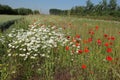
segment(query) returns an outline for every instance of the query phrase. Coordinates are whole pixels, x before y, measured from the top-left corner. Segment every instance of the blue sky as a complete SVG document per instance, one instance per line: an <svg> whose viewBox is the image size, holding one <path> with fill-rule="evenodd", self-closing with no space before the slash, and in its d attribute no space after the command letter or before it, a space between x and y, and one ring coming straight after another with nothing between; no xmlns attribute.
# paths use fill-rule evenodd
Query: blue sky
<svg viewBox="0 0 120 80"><path fill-rule="evenodd" d="M52 8L63 9L70 9L75 6L78 5L86 5L86 0L0 0L0 4L3 4L11 6L13 8L17 8L22 7L29 8L33 10L38 9L36 10L41 10L39 11L43 13L47 13L50 11L48 10ZM102 0L90 0L95 4L96 4L100 2ZM116 2L120 4L120 0L116 0L119 2Z"/></svg>

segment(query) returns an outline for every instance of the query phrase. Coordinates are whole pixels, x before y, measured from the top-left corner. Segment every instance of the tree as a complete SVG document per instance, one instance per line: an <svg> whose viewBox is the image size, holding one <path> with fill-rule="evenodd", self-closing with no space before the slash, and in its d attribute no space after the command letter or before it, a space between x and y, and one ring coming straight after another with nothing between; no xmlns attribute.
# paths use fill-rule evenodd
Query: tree
<svg viewBox="0 0 120 80"><path fill-rule="evenodd" d="M18 8L14 10L16 11L18 15L26 15L33 14L33 11L31 9L23 8Z"/></svg>
<svg viewBox="0 0 120 80"><path fill-rule="evenodd" d="M87 0L86 4L86 8L87 10L91 10L93 7L93 2L92 4L91 0Z"/></svg>
<svg viewBox="0 0 120 80"><path fill-rule="evenodd" d="M120 6L118 6L117 10L120 11Z"/></svg>
<svg viewBox="0 0 120 80"><path fill-rule="evenodd" d="M1 5L0 3L0 14L4 14L15 15L26 15L33 14L33 11L31 9L27 8L22 8L12 9L10 6L6 5ZM40 12L36 10L35 13L39 13Z"/></svg>
<svg viewBox="0 0 120 80"><path fill-rule="evenodd" d="M41 13L37 10L33 10L35 11L32 13L36 14L40 14Z"/></svg>
<svg viewBox="0 0 120 80"><path fill-rule="evenodd" d="M73 6L71 9L71 14L70 12L71 15L75 15L75 10Z"/></svg>
<svg viewBox="0 0 120 80"><path fill-rule="evenodd" d="M1 5L0 3L0 14L13 14L14 13L12 8L10 6L6 5Z"/></svg>
<svg viewBox="0 0 120 80"><path fill-rule="evenodd" d="M64 14L64 11L59 9L50 9L49 12L50 14L55 15L59 15Z"/></svg>
<svg viewBox="0 0 120 80"><path fill-rule="evenodd" d="M102 16L103 15L107 15L108 13L108 5L107 0L102 0L102 2L101 2L97 5L95 6L97 14L97 15Z"/></svg>
<svg viewBox="0 0 120 80"><path fill-rule="evenodd" d="M107 5L107 0L102 0L102 4L103 10L107 10L108 4Z"/></svg>
<svg viewBox="0 0 120 80"><path fill-rule="evenodd" d="M71 10L75 12L73 13L76 15L83 15L84 11L84 7L82 6L77 6L73 8L75 10Z"/></svg>
<svg viewBox="0 0 120 80"><path fill-rule="evenodd" d="M102 3L98 3L100 4L95 5L93 11L94 9L93 14L98 16L102 16L102 10L103 6L102 8Z"/></svg>
<svg viewBox="0 0 120 80"><path fill-rule="evenodd" d="M109 5L110 10L116 10L117 6L117 1L115 0L110 0Z"/></svg>
<svg viewBox="0 0 120 80"><path fill-rule="evenodd" d="M94 6L92 2L90 1L92 0L87 0L86 4L85 13L85 14L90 15L92 14Z"/></svg>
<svg viewBox="0 0 120 80"><path fill-rule="evenodd" d="M71 10L66 10L54 9L50 9L50 14L57 15L62 15L60 14L64 15L68 15L68 16L73 15L82 16L80 15L84 16L88 16L86 15L91 16L107 16L120 17L120 6L117 6L117 4L116 0L110 0L109 5L107 1L108 0L103 0L98 4L94 5L91 1L92 0L87 0L86 5L87 6L75 6L70 9Z"/></svg>

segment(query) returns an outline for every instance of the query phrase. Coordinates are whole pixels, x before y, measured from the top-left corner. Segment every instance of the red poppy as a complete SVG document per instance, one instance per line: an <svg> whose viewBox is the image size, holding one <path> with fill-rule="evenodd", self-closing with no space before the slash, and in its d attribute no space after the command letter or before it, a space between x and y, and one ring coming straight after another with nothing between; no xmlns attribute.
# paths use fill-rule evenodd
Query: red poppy
<svg viewBox="0 0 120 80"><path fill-rule="evenodd" d="M84 44L88 43L88 40L83 40L83 42Z"/></svg>
<svg viewBox="0 0 120 80"><path fill-rule="evenodd" d="M84 69L88 67L84 64L82 64L81 68Z"/></svg>
<svg viewBox="0 0 120 80"><path fill-rule="evenodd" d="M83 51L82 50L78 50L78 54L82 54Z"/></svg>
<svg viewBox="0 0 120 80"><path fill-rule="evenodd" d="M92 42L92 38L88 38L88 42Z"/></svg>
<svg viewBox="0 0 120 80"><path fill-rule="evenodd" d="M108 37L108 40L111 40L111 37Z"/></svg>
<svg viewBox="0 0 120 80"><path fill-rule="evenodd" d="M104 37L107 38L109 36L106 34L104 34Z"/></svg>
<svg viewBox="0 0 120 80"><path fill-rule="evenodd" d="M68 50L69 50L69 46L66 46L65 49Z"/></svg>
<svg viewBox="0 0 120 80"><path fill-rule="evenodd" d="M85 53L88 53L89 51L88 47L87 49L86 47L84 50Z"/></svg>
<svg viewBox="0 0 120 80"><path fill-rule="evenodd" d="M94 35L94 32L92 31L90 31L89 34Z"/></svg>
<svg viewBox="0 0 120 80"><path fill-rule="evenodd" d="M107 43L103 44L107 47L109 46L109 43L105 42Z"/></svg>
<svg viewBox="0 0 120 80"><path fill-rule="evenodd" d="M111 36L111 40L115 40L115 37L113 36Z"/></svg>
<svg viewBox="0 0 120 80"><path fill-rule="evenodd" d="M110 46L111 45L114 43L110 42Z"/></svg>
<svg viewBox="0 0 120 80"><path fill-rule="evenodd" d="M76 44L76 46L80 46L80 43L76 42L75 46Z"/></svg>
<svg viewBox="0 0 120 80"><path fill-rule="evenodd" d="M76 37L77 38L79 39L80 37L81 36L77 34Z"/></svg>
<svg viewBox="0 0 120 80"><path fill-rule="evenodd" d="M115 40L115 37L113 36L109 37L108 36L108 40Z"/></svg>
<svg viewBox="0 0 120 80"><path fill-rule="evenodd" d="M67 36L67 39L70 39L70 36Z"/></svg>
<svg viewBox="0 0 120 80"><path fill-rule="evenodd" d="M112 52L112 48L107 48L107 50L105 50L109 53Z"/></svg>
<svg viewBox="0 0 120 80"><path fill-rule="evenodd" d="M95 29L98 30L99 26L96 26Z"/></svg>
<svg viewBox="0 0 120 80"><path fill-rule="evenodd" d="M101 45L102 42L99 38L97 41L98 45Z"/></svg>
<svg viewBox="0 0 120 80"><path fill-rule="evenodd" d="M111 56L107 56L106 59L106 60L111 61L113 60Z"/></svg>

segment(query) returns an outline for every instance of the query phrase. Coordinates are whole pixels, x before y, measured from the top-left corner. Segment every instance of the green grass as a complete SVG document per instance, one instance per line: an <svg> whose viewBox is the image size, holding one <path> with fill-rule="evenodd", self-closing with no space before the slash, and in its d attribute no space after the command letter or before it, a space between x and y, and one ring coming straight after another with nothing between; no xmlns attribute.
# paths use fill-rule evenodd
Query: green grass
<svg viewBox="0 0 120 80"><path fill-rule="evenodd" d="M1 80L7 79L10 80L18 79L23 80L32 80L32 78L37 80L119 80L120 78L120 69L119 71L120 65L120 22L110 21L99 20L95 20L84 18L64 17L59 16L41 15L28 15L30 16L25 16L23 20L20 21L15 23L11 28L6 31L6 33L10 33L13 28L21 29L19 28L27 29L29 24L33 24L35 22L39 20L41 26L42 25L49 25L53 26L62 27L63 28L65 33L70 33L66 36L70 36L73 37L77 35L80 35L81 39L80 44L80 49L84 52L81 54L75 54L71 55L71 51L74 47L70 46L70 50L66 51L65 48L60 46L55 49L51 50L51 58L47 59L38 59L38 61L37 62L33 60L23 61L17 57L11 58L6 57L7 53L7 48L3 51L5 51L5 55L1 58L2 60L2 65L3 65L1 69L2 73ZM104 46L105 42L106 43L110 43L111 42L113 44L108 47L113 49L111 53L106 52L107 47ZM115 37L115 40L109 40L104 37L104 34L106 34L110 37L111 36ZM107 61L105 57L110 56L112 57L112 61ZM87 46L89 50L89 52L85 54L84 50ZM88 32L92 30L95 34L91 36ZM88 38L92 38L93 39L91 43L87 42ZM102 45L98 45L97 42L98 39L100 39L102 43L100 44ZM82 64L85 64L87 68L83 69L81 68ZM96 26L98 26L98 30L94 30ZM17 52L14 49L13 53Z"/></svg>
<svg viewBox="0 0 120 80"><path fill-rule="evenodd" d="M112 21L120 21L120 18L119 17L107 16L73 16L73 17L86 18L97 20L101 20Z"/></svg>
<svg viewBox="0 0 120 80"><path fill-rule="evenodd" d="M0 15L0 24L8 21L16 19L21 18L21 16L13 15Z"/></svg>

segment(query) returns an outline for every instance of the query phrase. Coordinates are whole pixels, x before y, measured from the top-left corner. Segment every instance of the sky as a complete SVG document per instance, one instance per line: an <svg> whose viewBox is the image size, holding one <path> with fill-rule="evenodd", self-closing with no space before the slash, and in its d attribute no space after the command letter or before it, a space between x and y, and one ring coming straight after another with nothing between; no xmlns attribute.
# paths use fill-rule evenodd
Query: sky
<svg viewBox="0 0 120 80"><path fill-rule="evenodd" d="M86 5L86 1L88 0L0 0L0 4L8 5L13 8L18 8L22 7L29 8L33 10L37 9L38 10L42 13L46 13L45 14L49 13L49 9L54 8L65 10L66 9L70 9L75 6L80 6L78 5L82 6ZM101 0L91 0L94 4L98 4ZM120 4L120 0L117 0L117 3Z"/></svg>

